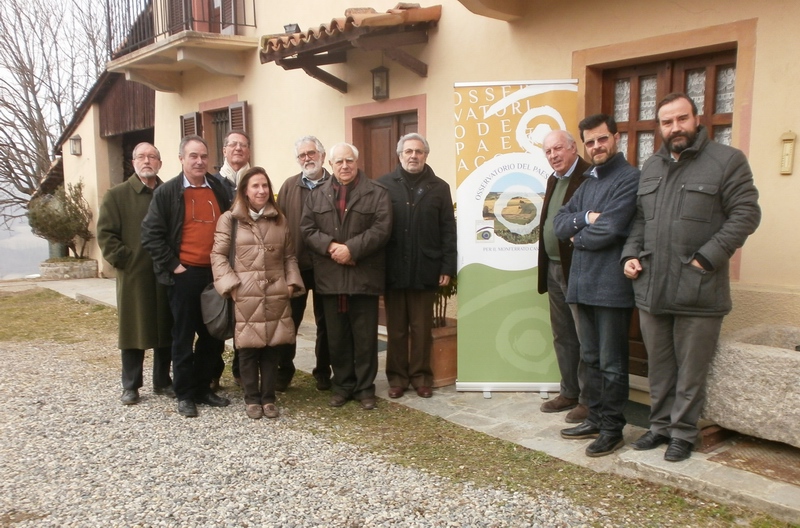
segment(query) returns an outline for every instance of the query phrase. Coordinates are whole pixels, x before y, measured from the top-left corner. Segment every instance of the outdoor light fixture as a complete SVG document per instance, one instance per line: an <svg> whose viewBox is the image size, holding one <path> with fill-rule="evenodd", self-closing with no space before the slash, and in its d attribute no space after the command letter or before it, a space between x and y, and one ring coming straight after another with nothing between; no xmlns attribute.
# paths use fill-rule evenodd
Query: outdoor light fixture
<svg viewBox="0 0 800 528"><path fill-rule="evenodd" d="M300 31L299 24L295 23L285 24L284 27L285 33L290 34L299 33Z"/></svg>
<svg viewBox="0 0 800 528"><path fill-rule="evenodd" d="M76 156L81 156L82 152L81 138L79 134L70 138L69 141L70 154Z"/></svg>
<svg viewBox="0 0 800 528"><path fill-rule="evenodd" d="M372 98L377 101L378 100L389 99L389 69L383 66L379 66L371 70L372 76Z"/></svg>

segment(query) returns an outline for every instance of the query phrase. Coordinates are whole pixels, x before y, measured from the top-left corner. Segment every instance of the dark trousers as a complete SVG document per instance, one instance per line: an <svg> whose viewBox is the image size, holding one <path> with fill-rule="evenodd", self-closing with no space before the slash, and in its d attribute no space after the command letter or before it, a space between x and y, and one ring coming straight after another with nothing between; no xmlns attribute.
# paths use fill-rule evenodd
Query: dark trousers
<svg viewBox="0 0 800 528"><path fill-rule="evenodd" d="M576 326L577 312L577 306L566 303L567 284L560 261L549 261L547 281L551 327L555 352L561 376L560 394L566 398L577 399L583 404L587 404L586 396L582 391L586 374L584 366L580 358L580 343Z"/></svg>
<svg viewBox="0 0 800 528"><path fill-rule="evenodd" d="M628 375L629 355L628 334L632 312L632 308L611 308L578 304L578 326L581 348L581 357L586 369L585 390L589 409L588 422L598 427L603 434L621 435L626 422L623 412L629 397L629 380Z"/></svg>
<svg viewBox="0 0 800 528"><path fill-rule="evenodd" d="M278 350L273 347L264 347L262 348L245 348L239 349L239 362L242 386L244 393L245 404L259 404L274 403L276 399L275 395L278 358Z"/></svg>
<svg viewBox="0 0 800 528"><path fill-rule="evenodd" d="M331 375L330 357L327 332L322 298L316 291L313 269L301 271L301 276L307 292L313 290L313 309L316 326L316 335L315 350L316 364L312 372L313 376L317 379L330 379ZM288 386L292 379L296 370L293 362L296 355L296 343L279 347L278 379L280 384ZM292 313L292 319L297 333L304 317L308 298L308 293L301 296L292 298L290 302Z"/></svg>
<svg viewBox="0 0 800 528"><path fill-rule="evenodd" d="M209 334L203 322L200 306L200 296L206 285L213 283L212 268L186 266L186 272L174 275L174 285L169 288L169 302L174 321L172 333L173 340L172 353L174 389L179 400L191 399L200 396L209 390L210 382L224 346L224 342L213 337Z"/></svg>
<svg viewBox="0 0 800 528"><path fill-rule="evenodd" d="M390 386L407 388L410 382L414 388L431 386L433 381L431 362L433 311L435 291L403 289L393 289L385 291L384 298L387 326L387 346L386 373Z"/></svg>
<svg viewBox="0 0 800 528"><path fill-rule="evenodd" d="M657 434L688 441L694 443L699 435L697 424L705 402L707 374L714 356L723 318L673 315L653 315L640 309L640 324L644 343L648 353L650 392L651 397L650 430Z"/></svg>
<svg viewBox="0 0 800 528"><path fill-rule="evenodd" d="M145 355L145 350L139 349L121 349L121 357L122 371L121 375L122 387L127 390L137 390L143 386L143 363ZM153 349L153 361L152 380L153 388L160 389L170 386L172 382L170 375L171 353L171 347L157 347Z"/></svg>
<svg viewBox="0 0 800 528"><path fill-rule="evenodd" d="M329 341L331 365L333 371L332 392L341 396L358 400L374 396L375 392L374 382L378 368L378 296L370 295L355 295L347 296L347 311L340 311L340 295L322 295Z"/></svg>

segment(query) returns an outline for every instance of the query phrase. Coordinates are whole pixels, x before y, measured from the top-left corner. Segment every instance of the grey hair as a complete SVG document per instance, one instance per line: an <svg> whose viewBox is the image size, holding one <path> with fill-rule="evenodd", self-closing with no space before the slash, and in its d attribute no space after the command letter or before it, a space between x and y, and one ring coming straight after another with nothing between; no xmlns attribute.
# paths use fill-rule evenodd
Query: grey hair
<svg viewBox="0 0 800 528"><path fill-rule="evenodd" d="M403 149L404 143L409 140L418 140L422 142L424 146L424 150L426 154L430 154L430 148L429 144L425 138L421 135L417 133L410 133L405 135L400 138L397 145L396 152L398 156L402 153Z"/></svg>
<svg viewBox="0 0 800 528"><path fill-rule="evenodd" d="M360 158L359 157L359 152L357 148L353 145L345 142L341 142L334 145L331 149L331 158L338 148L347 147L351 149L356 159Z"/></svg>
<svg viewBox="0 0 800 528"><path fill-rule="evenodd" d="M326 150L322 144L315 136L311 135L307 135L302 137L295 142L295 155L301 144L308 142L313 142L318 150L322 155L326 155Z"/></svg>
<svg viewBox="0 0 800 528"><path fill-rule="evenodd" d="M158 157L159 160L161 160L161 155L159 149L157 148L152 144L148 142L141 142L135 146L132 152L131 157L134 158L136 157L136 152L141 148L145 146L149 146L156 150Z"/></svg>
<svg viewBox="0 0 800 528"><path fill-rule="evenodd" d="M577 142L571 133L567 130L557 129L558 130L553 130L546 135L544 139L546 140L550 135L558 134L565 138L570 146L577 146Z"/></svg>

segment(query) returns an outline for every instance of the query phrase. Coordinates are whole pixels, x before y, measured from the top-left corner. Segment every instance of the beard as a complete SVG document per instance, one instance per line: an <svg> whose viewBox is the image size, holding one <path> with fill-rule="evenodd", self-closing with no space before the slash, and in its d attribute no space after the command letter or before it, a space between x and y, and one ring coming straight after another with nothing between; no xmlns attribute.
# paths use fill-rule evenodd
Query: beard
<svg viewBox="0 0 800 528"><path fill-rule="evenodd" d="M303 176L311 180L315 180L322 176L322 169L321 164L315 163L308 163L302 167L302 172Z"/></svg>
<svg viewBox="0 0 800 528"><path fill-rule="evenodd" d="M693 131L683 131L672 134L669 138L665 138L669 151L678 154L682 152L694 144L697 136L697 130Z"/></svg>

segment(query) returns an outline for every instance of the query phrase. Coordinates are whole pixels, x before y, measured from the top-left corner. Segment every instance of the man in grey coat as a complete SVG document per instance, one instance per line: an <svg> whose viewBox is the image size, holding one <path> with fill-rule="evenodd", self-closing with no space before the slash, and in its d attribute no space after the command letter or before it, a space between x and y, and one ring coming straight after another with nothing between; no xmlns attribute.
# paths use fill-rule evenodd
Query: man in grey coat
<svg viewBox="0 0 800 528"><path fill-rule="evenodd" d="M568 439L597 438L586 449L586 456L597 457L610 454L623 445L622 430L626 423L623 411L628 399L628 332L633 305L633 290L623 274L619 258L635 212L639 171L627 163L622 153L618 151L619 136L614 118L602 113L585 118L578 126L587 152L594 165L587 173L587 179L554 218L554 232L559 239L572 241L574 247L567 293L567 303L577 304L581 359L585 366L586 377L584 383L589 413L582 425L561 430L561 437Z"/></svg>
<svg viewBox="0 0 800 528"><path fill-rule="evenodd" d="M689 458L699 433L697 423L704 404L707 373L715 352L723 318L731 309L729 260L759 225L761 214L751 169L742 151L709 140L707 128L701 126L694 101L682 93L671 93L657 105L658 126L663 141L661 149L644 164L638 192L637 212L631 233L622 253L625 275L633 282L643 338L648 354L651 403L650 430L631 445L638 450L650 450L668 442L664 460L675 462Z"/></svg>
<svg viewBox="0 0 800 528"><path fill-rule="evenodd" d="M133 150L132 161L135 172L127 181L112 188L105 195L98 215L97 236L103 256L116 270L116 288L119 328L118 345L121 351L123 393L120 399L125 406L140 402L139 390L143 385L143 362L146 349L153 349L153 367L152 380L154 393L175 397L170 376L172 317L169 306L167 288L156 280L150 255L141 245L141 223L147 213L154 191L162 182L157 175L162 163L159 151L150 143L140 143Z"/></svg>

